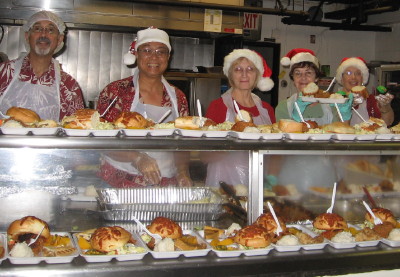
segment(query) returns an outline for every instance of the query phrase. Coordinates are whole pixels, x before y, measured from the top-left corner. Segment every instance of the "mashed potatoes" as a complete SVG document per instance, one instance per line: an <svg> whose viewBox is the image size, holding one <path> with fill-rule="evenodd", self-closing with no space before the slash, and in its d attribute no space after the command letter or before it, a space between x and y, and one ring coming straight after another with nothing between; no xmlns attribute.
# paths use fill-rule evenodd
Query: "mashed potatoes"
<svg viewBox="0 0 400 277"><path fill-rule="evenodd" d="M286 235L279 239L276 244L280 246L292 246L299 245L300 243L297 237L293 235Z"/></svg>
<svg viewBox="0 0 400 277"><path fill-rule="evenodd" d="M343 231L335 235L331 240L332 242L337 243L348 243L355 242L355 239L350 232Z"/></svg>
<svg viewBox="0 0 400 277"><path fill-rule="evenodd" d="M154 251L157 252L171 252L175 250L174 241L170 238L165 238L155 244Z"/></svg>
<svg viewBox="0 0 400 277"><path fill-rule="evenodd" d="M393 229L389 234L388 239L391 240L396 241L400 241L400 228L395 228L397 229Z"/></svg>
<svg viewBox="0 0 400 277"><path fill-rule="evenodd" d="M31 248L24 242L20 243L16 243L12 249L9 254L10 254L11 257L16 257L23 258L30 257L34 257L34 254Z"/></svg>

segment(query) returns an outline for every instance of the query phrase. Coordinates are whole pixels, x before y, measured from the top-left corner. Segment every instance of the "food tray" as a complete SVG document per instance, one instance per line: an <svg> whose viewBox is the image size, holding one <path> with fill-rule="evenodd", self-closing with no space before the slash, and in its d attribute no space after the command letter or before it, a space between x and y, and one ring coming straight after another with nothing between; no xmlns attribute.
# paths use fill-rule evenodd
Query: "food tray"
<svg viewBox="0 0 400 277"><path fill-rule="evenodd" d="M274 247L277 251L282 252L298 251L302 248L305 250L316 250L323 249L328 243L328 242L325 238L322 243L310 244L302 244L291 246L282 246L274 244ZM287 228L295 228L311 236L311 237L315 237L318 235L303 226L299 225L287 225Z"/></svg>
<svg viewBox="0 0 400 277"><path fill-rule="evenodd" d="M6 248L7 256L7 257L12 264L37 264L43 261L44 261L49 264L51 264L70 263L73 259L79 255L79 252L77 247L74 241L69 233L65 232L51 232L52 235L56 235L55 234L63 236L68 236L70 239L71 245L76 248L75 252L71 255L66 256L50 257L38 256L40 257L33 257L23 258L11 257L8 252L8 248Z"/></svg>
<svg viewBox="0 0 400 277"><path fill-rule="evenodd" d="M357 246L362 247L372 247L378 245L381 240L381 239L377 240L373 240L361 241L356 242ZM348 226L357 229L355 230L360 230L362 229L360 225L348 224Z"/></svg>
<svg viewBox="0 0 400 277"><path fill-rule="evenodd" d="M3 127L2 126L1 131L4 135L26 135L30 132L34 135L56 135L60 128L56 127L52 128L13 128Z"/></svg>
<svg viewBox="0 0 400 277"><path fill-rule="evenodd" d="M305 102L312 102L310 103L318 102L322 104L333 104L338 103L336 104L341 104L345 103L348 99L349 98L321 98L309 97L303 96L302 99Z"/></svg>
<svg viewBox="0 0 400 277"><path fill-rule="evenodd" d="M176 221L189 221L212 220L217 220L223 212L222 201L221 197L209 188L199 187L185 188L171 187L165 188L137 188L123 189L111 188L97 189L99 203L101 214L105 220L119 221L127 221L132 220L132 215L144 221L149 221L158 216L164 216Z"/></svg>
<svg viewBox="0 0 400 277"><path fill-rule="evenodd" d="M138 234L134 233L131 235L136 242L135 245L139 247L143 247L146 251L142 253L125 254L117 255L86 255L82 249L80 248L78 244L76 235L73 236L75 243L78 247L79 253L87 262L108 262L115 258L116 260L121 261L126 261L141 260L149 251L149 250L145 244L140 238Z"/></svg>
<svg viewBox="0 0 400 277"><path fill-rule="evenodd" d="M161 259L178 258L181 254L185 257L199 257L206 256L211 249L210 245L206 243L206 241L195 232L191 230L183 230L183 234L188 235L196 236L199 243L203 243L207 245L206 249L190 250L183 251L181 250L176 251L162 252L150 251L151 255L156 259Z"/></svg>

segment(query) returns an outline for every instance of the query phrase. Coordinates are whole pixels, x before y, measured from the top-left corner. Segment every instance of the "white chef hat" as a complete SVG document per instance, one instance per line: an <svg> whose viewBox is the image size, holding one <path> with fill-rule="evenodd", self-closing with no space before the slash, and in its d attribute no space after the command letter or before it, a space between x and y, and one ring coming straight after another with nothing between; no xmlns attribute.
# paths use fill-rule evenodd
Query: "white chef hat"
<svg viewBox="0 0 400 277"><path fill-rule="evenodd" d="M365 60L361 57L352 57L348 58L343 58L336 72L336 81L340 84L342 84L342 75L345 70L349 67L352 66L360 70L362 73L363 80L361 81L365 84L368 83L369 77L369 71Z"/></svg>
<svg viewBox="0 0 400 277"><path fill-rule="evenodd" d="M136 58L135 53L140 45L150 42L159 42L164 44L168 47L169 51L171 51L171 47L168 34L164 31L155 27L152 26L148 28L137 32L137 36L135 40L131 43L129 51L124 55L124 64L128 65L132 65L136 62Z"/></svg>
<svg viewBox="0 0 400 277"><path fill-rule="evenodd" d="M260 73L260 75L257 81L257 88L263 91L268 91L272 89L274 85L273 80L269 77L272 75L272 71L268 66L265 60L258 52L248 49L235 49L229 54L224 58L224 62L223 71L226 76L229 77L229 70L232 66L233 62L242 57L246 58L253 63Z"/></svg>
<svg viewBox="0 0 400 277"><path fill-rule="evenodd" d="M56 25L60 33L60 34L64 34L66 27L65 23L55 14L49 11L43 10L32 15L28 20L23 26L23 31L28 32L32 26L36 23L40 21L50 21ZM54 54L60 51L64 45L64 42L61 42L59 46L55 49ZM25 46L27 51L29 52L30 48L29 44L26 40L25 42Z"/></svg>

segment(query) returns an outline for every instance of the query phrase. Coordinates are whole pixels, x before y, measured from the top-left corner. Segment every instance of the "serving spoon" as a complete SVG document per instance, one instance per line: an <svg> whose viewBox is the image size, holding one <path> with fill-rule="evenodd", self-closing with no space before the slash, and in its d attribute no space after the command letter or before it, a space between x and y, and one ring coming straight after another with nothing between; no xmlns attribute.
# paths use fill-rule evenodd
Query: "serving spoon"
<svg viewBox="0 0 400 277"><path fill-rule="evenodd" d="M149 231L145 225L138 219L135 216L131 215L132 219L136 222L136 224L140 226L147 234L155 239L155 242L161 241L162 239L162 238L159 234L155 234Z"/></svg>

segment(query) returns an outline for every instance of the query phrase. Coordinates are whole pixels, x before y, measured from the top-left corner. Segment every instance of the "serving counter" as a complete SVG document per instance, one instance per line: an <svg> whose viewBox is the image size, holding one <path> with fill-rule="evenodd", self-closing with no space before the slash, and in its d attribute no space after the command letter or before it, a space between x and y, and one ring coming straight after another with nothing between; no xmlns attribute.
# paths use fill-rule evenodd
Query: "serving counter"
<svg viewBox="0 0 400 277"><path fill-rule="evenodd" d="M270 165L269 158L274 156L285 157L303 156L316 157L361 157L376 158L382 165L388 160L394 161L397 170L400 158L400 143L396 141L348 141L332 140L326 141L264 140L244 140L229 136L228 138L183 137L177 134L163 137L128 137L122 134L115 137L70 137L61 132L54 136L16 135L4 135L0 137L0 165L3 172L0 176L3 204L12 193L7 194L5 188L21 186L25 189L31 185L36 188L54 183L65 190L58 190L59 198L54 201L36 203L34 199L23 200L33 202L35 206L11 215L7 209L12 207L3 205L0 223L0 232L4 233L12 219L21 217L32 211L39 212L48 222L52 231L74 232L117 223L106 221L99 215L96 198L88 199L64 195L66 188L76 187L78 192L84 190L89 186L107 186L97 175L99 160L102 155L110 151L186 151L191 153L191 176L197 185L204 185L206 166L201 165L200 154L218 151L247 153L249 157L249 174L248 223L253 222L264 210L264 180ZM74 258L71 263L59 264L47 264L43 262L36 265L14 265L7 259L3 260L0 266L0 276L91 276L107 276L114 274L121 276L245 276L310 276L328 274L341 274L400 268L400 247L392 247L381 242L375 247L355 247L347 249L337 249L329 245L320 250L302 250L291 252L280 252L273 248L267 255L223 258L210 251L206 256L186 258L182 256L176 259L156 259L147 253L142 260L120 262L115 260L105 263L89 263L81 256ZM310 194L306 188L299 188L300 195L295 202L300 203L322 203L317 207L323 209L329 207L330 199ZM342 201L348 209L353 209L360 199L344 198L339 197L337 201ZM390 200L396 204L397 193L389 196L382 195L376 199L380 203ZM26 176L34 171L29 183L26 179L11 177L17 175ZM58 180L42 178L46 175L57 176ZM17 169L18 165L25 167L21 174ZM218 225L218 222L205 222L203 224ZM221 217L220 222L231 216ZM400 212L395 209L394 213L398 216ZM396 171L393 178L398 181ZM128 227L132 222L124 222ZM199 227L203 223L195 223ZM24 204L20 202L16 206Z"/></svg>

